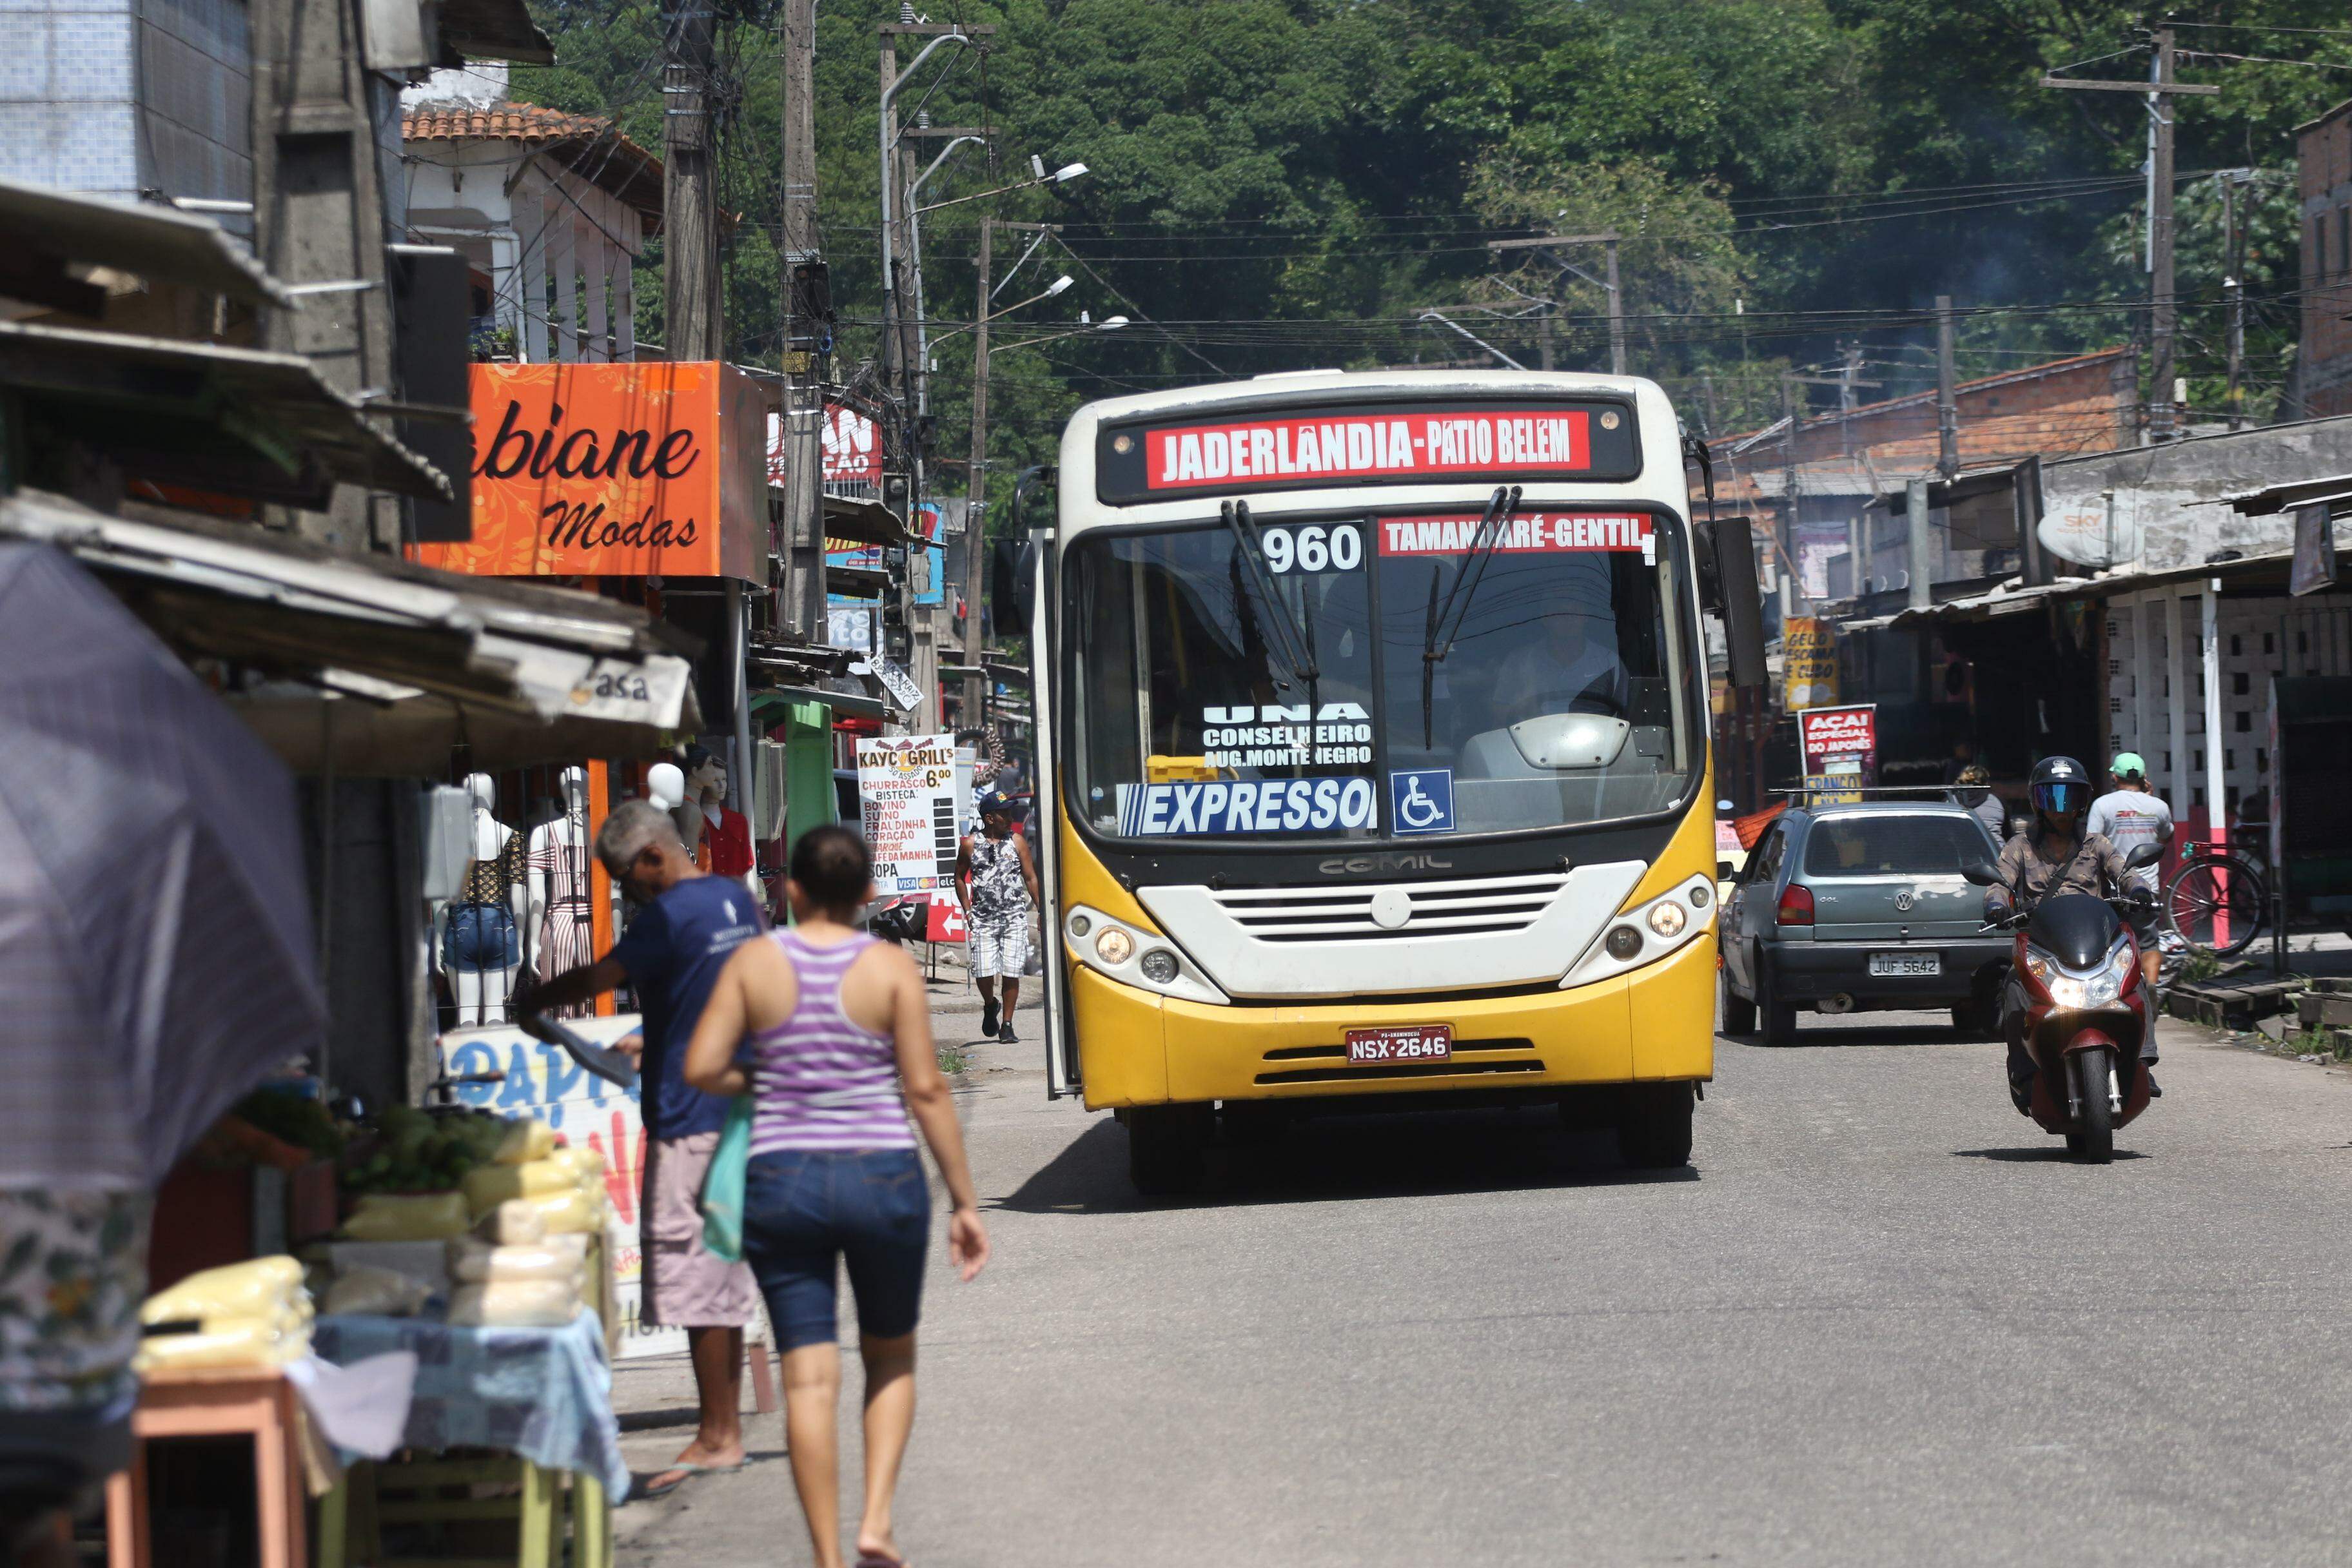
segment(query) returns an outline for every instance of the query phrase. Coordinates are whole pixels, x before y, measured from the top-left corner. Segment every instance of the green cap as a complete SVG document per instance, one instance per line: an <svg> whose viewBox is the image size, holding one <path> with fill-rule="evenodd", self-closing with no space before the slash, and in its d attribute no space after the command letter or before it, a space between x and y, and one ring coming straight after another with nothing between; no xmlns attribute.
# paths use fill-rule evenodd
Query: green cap
<svg viewBox="0 0 2352 1568"><path fill-rule="evenodd" d="M2144 759L2136 752L2127 752L2116 754L2111 765L2111 773L2119 777L2138 777L2145 778L2147 770Z"/></svg>

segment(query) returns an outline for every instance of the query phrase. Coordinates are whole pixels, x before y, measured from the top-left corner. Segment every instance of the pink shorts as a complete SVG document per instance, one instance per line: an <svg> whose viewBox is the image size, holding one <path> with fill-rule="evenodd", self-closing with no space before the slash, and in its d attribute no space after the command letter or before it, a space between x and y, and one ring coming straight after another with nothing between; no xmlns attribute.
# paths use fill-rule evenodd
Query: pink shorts
<svg viewBox="0 0 2352 1568"><path fill-rule="evenodd" d="M724 1261L704 1249L698 1201L720 1134L713 1131L675 1139L647 1139L641 1194L641 1237L643 1265L642 1321L648 1326L678 1328L741 1327L755 1322L761 1309L757 1285L747 1265Z"/></svg>

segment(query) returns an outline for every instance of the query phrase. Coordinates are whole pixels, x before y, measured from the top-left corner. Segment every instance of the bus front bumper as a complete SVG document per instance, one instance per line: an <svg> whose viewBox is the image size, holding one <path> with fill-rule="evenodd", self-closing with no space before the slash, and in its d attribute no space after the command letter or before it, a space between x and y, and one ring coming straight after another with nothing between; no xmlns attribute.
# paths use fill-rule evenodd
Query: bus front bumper
<svg viewBox="0 0 2352 1568"><path fill-rule="evenodd" d="M1084 1101L1090 1108L1465 1089L1520 1089L1649 1080L1705 1080L1713 1078L1716 945L1711 933L1654 963L1589 986L1497 997L1442 999L1429 1002L1319 1001L1311 1005L1221 1006L1160 997L1076 965L1068 992L1079 1044ZM1351 1065L1347 1060L1346 1032L1353 1029L1450 1025L1454 1054L1449 1062Z"/></svg>

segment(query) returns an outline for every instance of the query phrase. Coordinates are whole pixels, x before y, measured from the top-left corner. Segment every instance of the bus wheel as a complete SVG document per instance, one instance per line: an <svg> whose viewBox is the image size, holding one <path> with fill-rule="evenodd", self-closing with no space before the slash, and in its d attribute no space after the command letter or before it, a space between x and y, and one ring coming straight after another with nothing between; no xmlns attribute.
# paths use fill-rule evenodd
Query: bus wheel
<svg viewBox="0 0 2352 1568"><path fill-rule="evenodd" d="M1622 1154L1627 1165L1636 1169L1669 1169L1687 1165L1692 1146L1693 1089L1688 1082L1627 1085L1622 1101L1617 1128Z"/></svg>
<svg viewBox="0 0 2352 1568"><path fill-rule="evenodd" d="M1212 1126L1212 1108L1206 1105L1186 1104L1130 1108L1128 1122L1130 1180L1139 1192L1147 1195L1179 1195L1197 1192L1203 1179L1205 1151Z"/></svg>

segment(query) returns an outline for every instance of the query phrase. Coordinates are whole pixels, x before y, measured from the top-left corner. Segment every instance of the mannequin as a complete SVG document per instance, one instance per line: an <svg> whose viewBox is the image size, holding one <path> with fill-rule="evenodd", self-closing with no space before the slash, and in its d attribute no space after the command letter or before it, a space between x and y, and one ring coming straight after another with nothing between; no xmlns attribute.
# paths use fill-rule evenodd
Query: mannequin
<svg viewBox="0 0 2352 1568"><path fill-rule="evenodd" d="M674 813L684 803L686 793L685 773L676 763L661 763L651 765L647 772L647 787L652 803L661 808Z"/></svg>
<svg viewBox="0 0 2352 1568"><path fill-rule="evenodd" d="M687 812L693 820L695 834L687 839L688 848L704 870L741 883L764 904L766 893L759 881L749 818L726 805L729 779L723 764L713 754L703 752L688 775L689 802Z"/></svg>
<svg viewBox="0 0 2352 1568"><path fill-rule="evenodd" d="M508 1003L522 960L521 937L529 894L525 883L526 842L495 816L495 782L487 774L474 773L465 783L472 801L472 854L457 899L444 906L437 917L436 950L457 1003L457 1027L478 1027L507 1021Z"/></svg>
<svg viewBox="0 0 2352 1568"><path fill-rule="evenodd" d="M560 774L562 814L535 828L530 835L528 860L528 913L524 928L532 934L532 973L540 983L593 958L587 814L587 782L584 769L574 766ZM587 1016L593 1005L584 1004L555 1010L558 1016Z"/></svg>

